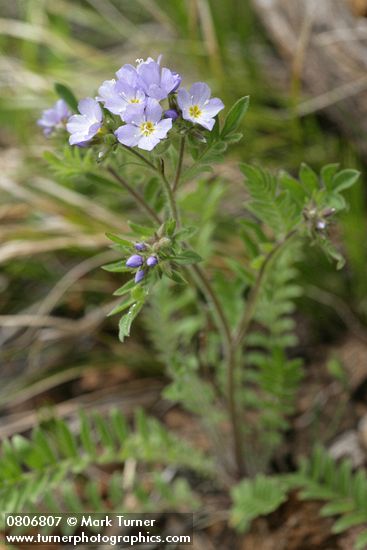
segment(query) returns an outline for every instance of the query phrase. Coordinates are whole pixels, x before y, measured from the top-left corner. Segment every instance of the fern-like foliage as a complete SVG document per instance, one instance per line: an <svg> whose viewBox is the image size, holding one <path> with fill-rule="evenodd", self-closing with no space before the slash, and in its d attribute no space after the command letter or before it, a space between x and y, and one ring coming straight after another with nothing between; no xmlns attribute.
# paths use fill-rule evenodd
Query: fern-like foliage
<svg viewBox="0 0 367 550"><path fill-rule="evenodd" d="M203 474L209 474L212 467L210 462L200 453L169 432L155 418L147 418L142 411L136 415L135 430L131 430L122 414L114 409L107 419L95 412L91 418L81 412L78 432L74 433L64 421L57 419L50 421L47 426L36 428L29 439L19 435L3 442L0 459L0 507L3 512L20 511L29 505L37 503L45 492L49 492L70 476L84 473L93 465L120 464L131 458L139 462L162 465L172 465L192 469Z"/></svg>
<svg viewBox="0 0 367 550"><path fill-rule="evenodd" d="M298 498L310 500L326 501L320 512L323 517L336 517L332 530L336 534L342 533L352 527L367 527L367 479L366 472L360 469L355 473L350 463L347 459L338 463L321 447L316 447L311 457L302 461L299 469L295 474L274 476L257 475L256 478L243 480L231 490L233 504L231 512L231 521L233 526L240 531L246 531L249 527L252 520L259 516L268 514L274 511L286 500L288 492L299 489ZM353 550L367 550L367 528L357 533Z"/></svg>
<svg viewBox="0 0 367 550"><path fill-rule="evenodd" d="M132 512L147 513L169 512L173 510L188 511L196 510L200 505L200 500L184 478L171 479L166 471L160 472L156 471L144 476L139 471L139 476L135 476L133 486L127 488L123 472L115 471L108 479L107 484L103 480L92 477L85 479L78 478L76 484L75 480L66 479L56 488L45 488L40 503L27 503L27 512L36 514L75 513L85 512L105 514L121 513L121 510ZM66 522L60 524L59 528L63 534L72 534L78 527L69 526ZM93 532L93 525L89 528ZM97 533L99 528L94 528Z"/></svg>
<svg viewBox="0 0 367 550"><path fill-rule="evenodd" d="M252 464L248 464L249 470L253 472L265 469L275 447L280 444L283 432L288 428L288 418L293 413L296 396L302 376L302 360L288 357L287 350L296 344L296 340L292 315L295 309L295 300L301 293L301 287L296 283L297 271L294 264L300 256L299 242L292 242L277 254L263 282L254 318L254 326L246 338L244 359L246 364L242 376L242 401L247 410L256 414L257 421L251 424L246 430L248 440L252 440L254 444L255 456Z"/></svg>
<svg viewBox="0 0 367 550"><path fill-rule="evenodd" d="M84 150L78 147L70 148L72 147L64 147L61 157L49 151L45 152L45 157L51 169L56 175L62 179L67 179L84 174L96 172L96 167L95 154L92 149Z"/></svg>
<svg viewBox="0 0 367 550"><path fill-rule="evenodd" d="M276 510L287 498L287 485L282 481L281 477L267 477L263 475L258 475L253 479L245 479L233 488L231 494L233 502L230 519L232 525L240 532L245 532L250 526L252 520L260 516L267 515Z"/></svg>
<svg viewBox="0 0 367 550"><path fill-rule="evenodd" d="M289 192L281 186L278 178L269 172L243 163L240 168L246 177L245 185L251 199L246 203L247 210L251 212L267 226L271 228L275 234L281 234L286 235L299 221L301 211L301 207L293 198Z"/></svg>
<svg viewBox="0 0 367 550"><path fill-rule="evenodd" d="M339 463L335 462L331 456L321 447L317 447L310 459L303 459L299 472L290 478L291 485L301 488L300 495L302 499L322 500L327 502L320 511L322 516L331 516L336 518L333 528L333 533L340 533L352 527L365 527L366 529L357 535L353 550L367 550L367 477L366 472L361 469L354 473L350 461L346 459Z"/></svg>

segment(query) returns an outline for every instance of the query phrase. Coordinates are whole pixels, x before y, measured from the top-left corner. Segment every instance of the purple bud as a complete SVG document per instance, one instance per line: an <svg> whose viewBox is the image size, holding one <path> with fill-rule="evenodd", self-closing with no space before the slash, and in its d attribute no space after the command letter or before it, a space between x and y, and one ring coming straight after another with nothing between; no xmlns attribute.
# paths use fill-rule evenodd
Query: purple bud
<svg viewBox="0 0 367 550"><path fill-rule="evenodd" d="M173 72L172 75L174 78L176 82L174 87L171 91L171 93L176 91L179 87L181 83L182 79L181 75L179 73Z"/></svg>
<svg viewBox="0 0 367 550"><path fill-rule="evenodd" d="M177 111L173 109L169 109L164 112L164 116L167 118L171 118L174 122L178 117L179 116L177 112Z"/></svg>
<svg viewBox="0 0 367 550"><path fill-rule="evenodd" d="M158 259L154 256L149 256L147 260L147 266L152 267L153 267L158 264Z"/></svg>
<svg viewBox="0 0 367 550"><path fill-rule="evenodd" d="M136 268L140 267L143 263L143 258L139 255L131 255L126 262L126 266L132 268Z"/></svg>
<svg viewBox="0 0 367 550"><path fill-rule="evenodd" d="M136 250L141 251L145 250L146 247L144 243L135 243L134 247L135 247Z"/></svg>
<svg viewBox="0 0 367 550"><path fill-rule="evenodd" d="M142 270L138 270L135 276L135 283L137 283L141 282L145 275L145 272Z"/></svg>

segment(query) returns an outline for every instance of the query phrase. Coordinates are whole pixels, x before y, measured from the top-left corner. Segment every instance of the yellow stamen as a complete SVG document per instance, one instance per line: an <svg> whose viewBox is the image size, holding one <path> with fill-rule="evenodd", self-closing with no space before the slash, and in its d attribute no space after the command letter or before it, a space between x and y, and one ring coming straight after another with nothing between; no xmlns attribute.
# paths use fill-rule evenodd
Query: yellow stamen
<svg viewBox="0 0 367 550"><path fill-rule="evenodd" d="M129 102L132 103L137 104L135 103L140 103L140 99L136 98L133 98L132 100L131 98Z"/></svg>
<svg viewBox="0 0 367 550"><path fill-rule="evenodd" d="M202 112L198 105L194 105L189 108L189 113L192 118L199 118L202 113Z"/></svg>
<svg viewBox="0 0 367 550"><path fill-rule="evenodd" d="M154 124L150 121L149 121L142 123L140 126L141 133L145 136L148 136L152 134L154 130Z"/></svg>

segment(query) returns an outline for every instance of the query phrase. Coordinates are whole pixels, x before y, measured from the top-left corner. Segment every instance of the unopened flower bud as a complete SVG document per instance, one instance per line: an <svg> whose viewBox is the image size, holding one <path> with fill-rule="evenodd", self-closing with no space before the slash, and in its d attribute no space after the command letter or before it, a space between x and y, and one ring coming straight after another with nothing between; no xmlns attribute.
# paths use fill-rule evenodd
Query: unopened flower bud
<svg viewBox="0 0 367 550"><path fill-rule="evenodd" d="M171 92L171 93L176 91L180 85L182 80L182 78L180 74L176 72L173 72L172 75L174 78L176 82L175 86L174 87Z"/></svg>
<svg viewBox="0 0 367 550"><path fill-rule="evenodd" d="M336 209L334 208L327 208L322 211L322 216L326 218L332 216L334 213L335 215Z"/></svg>
<svg viewBox="0 0 367 550"><path fill-rule="evenodd" d="M153 250L159 250L159 249L167 247L171 245L171 241L169 238L165 237L163 237L153 245Z"/></svg>
<svg viewBox="0 0 367 550"><path fill-rule="evenodd" d="M143 263L143 258L139 255L131 255L126 262L126 266L132 268L136 268L140 267Z"/></svg>
<svg viewBox="0 0 367 550"><path fill-rule="evenodd" d="M142 280L145 276L145 272L142 270L138 270L135 276L135 283L138 283L142 281Z"/></svg>
<svg viewBox="0 0 367 550"><path fill-rule="evenodd" d="M135 243L134 247L135 247L136 250L141 251L145 250L146 246L144 243Z"/></svg>
<svg viewBox="0 0 367 550"><path fill-rule="evenodd" d="M158 260L156 256L149 256L146 263L147 263L147 266L152 267L153 267L158 264Z"/></svg>
<svg viewBox="0 0 367 550"><path fill-rule="evenodd" d="M172 119L172 121L175 121L178 117L179 116L177 111L173 109L169 109L165 111L164 114L165 117L168 118Z"/></svg>

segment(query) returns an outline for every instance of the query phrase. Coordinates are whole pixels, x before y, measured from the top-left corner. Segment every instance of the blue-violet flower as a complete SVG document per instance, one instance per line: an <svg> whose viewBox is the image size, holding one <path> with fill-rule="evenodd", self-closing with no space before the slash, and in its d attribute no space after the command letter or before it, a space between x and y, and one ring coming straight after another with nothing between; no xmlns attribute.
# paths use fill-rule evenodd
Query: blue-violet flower
<svg viewBox="0 0 367 550"><path fill-rule="evenodd" d="M165 67L161 68L160 65L160 57L156 63L152 58L148 58L146 61L140 62L136 69L139 76L139 84L146 95L159 101L165 99L171 93L177 90L181 82L181 76L177 73L172 71Z"/></svg>
<svg viewBox="0 0 367 550"><path fill-rule="evenodd" d="M131 109L131 105L127 108L123 117L127 124L118 128L115 133L118 140L123 144L129 147L137 146L142 149L150 151L165 137L172 126L172 119L169 118L161 120L162 114L162 109L158 102L154 99L148 98L145 110L142 106Z"/></svg>
<svg viewBox="0 0 367 550"><path fill-rule="evenodd" d="M67 124L67 129L70 134L69 141L70 145L79 145L81 146L92 139L98 132L102 125L102 119L103 117L101 108L98 102L92 98L86 98L79 101L78 108L80 113L72 116Z"/></svg>
<svg viewBox="0 0 367 550"><path fill-rule="evenodd" d="M61 128L65 128L67 120L72 114L67 104L63 99L59 99L53 106L52 108L43 111L41 118L37 122L38 125L42 127L45 136L50 136L53 131Z"/></svg>
<svg viewBox="0 0 367 550"><path fill-rule="evenodd" d="M178 104L182 111L182 115L184 119L198 124L211 131L215 123L214 117L224 108L223 102L218 98L214 98L210 99L211 91L208 85L202 82L197 82L192 85L189 91L181 88L178 92L177 98Z"/></svg>
<svg viewBox="0 0 367 550"><path fill-rule="evenodd" d="M130 83L123 80L113 80L104 81L99 90L99 95L97 99L104 103L105 108L109 110L111 113L122 116L129 105L132 106L145 105L145 93L132 84L133 79L130 79Z"/></svg>

